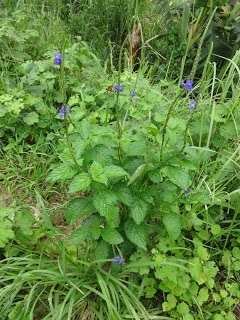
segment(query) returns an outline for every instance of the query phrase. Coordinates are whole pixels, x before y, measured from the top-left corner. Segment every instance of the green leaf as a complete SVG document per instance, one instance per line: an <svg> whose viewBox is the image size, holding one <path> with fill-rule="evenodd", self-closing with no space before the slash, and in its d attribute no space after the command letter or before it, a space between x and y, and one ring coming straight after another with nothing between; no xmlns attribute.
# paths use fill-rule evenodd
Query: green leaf
<svg viewBox="0 0 240 320"><path fill-rule="evenodd" d="M209 254L206 248L200 245L200 246L197 247L197 256L201 258L200 259L205 261L209 260L210 255Z"/></svg>
<svg viewBox="0 0 240 320"><path fill-rule="evenodd" d="M34 111L27 114L27 115L23 117L23 121L28 125L34 125L34 124L39 122L39 115Z"/></svg>
<svg viewBox="0 0 240 320"><path fill-rule="evenodd" d="M32 235L33 233L33 225L36 221L33 215L29 210L25 209L23 209L23 210L17 213L14 219L15 225L22 230L22 232L26 235Z"/></svg>
<svg viewBox="0 0 240 320"><path fill-rule="evenodd" d="M171 212L172 213L168 213L164 214L163 219L163 223L166 228L170 238L173 240L176 240L181 234L181 225L180 220L178 214Z"/></svg>
<svg viewBox="0 0 240 320"><path fill-rule="evenodd" d="M79 134L81 138L82 139L86 141L88 138L90 130L90 125L87 119L86 118L82 120L75 125L76 129Z"/></svg>
<svg viewBox="0 0 240 320"><path fill-rule="evenodd" d="M187 190L192 183L191 179L189 175L186 171L179 167L172 166L168 166L161 169L161 172L173 183L184 190Z"/></svg>
<svg viewBox="0 0 240 320"><path fill-rule="evenodd" d="M228 107L226 105L222 104L217 104L215 109L214 116L214 120L217 122L225 122L228 120L226 119L229 112Z"/></svg>
<svg viewBox="0 0 240 320"><path fill-rule="evenodd" d="M100 238L101 234L101 229L102 231L100 221L99 219L95 219L92 224L91 227L91 234L94 239L94 240L98 240Z"/></svg>
<svg viewBox="0 0 240 320"><path fill-rule="evenodd" d="M150 180L155 183L159 183L162 182L163 178L162 180L162 175L158 169L154 169L147 172L147 173Z"/></svg>
<svg viewBox="0 0 240 320"><path fill-rule="evenodd" d="M108 258L109 252L110 251L110 247L109 243L108 243L103 240L98 243L97 242L97 246L94 251L96 260L103 260Z"/></svg>
<svg viewBox="0 0 240 320"><path fill-rule="evenodd" d="M138 225L133 221L131 220L127 220L124 225L125 234L130 241L137 246L145 250L147 250L147 241L148 233L147 226L143 223L142 223Z"/></svg>
<svg viewBox="0 0 240 320"><path fill-rule="evenodd" d="M168 311L176 307L177 301L176 297L172 294L171 293L167 295L167 298L168 302L164 302L162 305L164 311Z"/></svg>
<svg viewBox="0 0 240 320"><path fill-rule="evenodd" d="M101 234L101 230L102 230L101 226L102 222L102 218L99 215L95 214L94 216L94 214L89 217L83 220L82 226L86 226L90 227L90 231L87 237L87 240L92 240L91 237L95 239L93 240L97 240L100 238Z"/></svg>
<svg viewBox="0 0 240 320"><path fill-rule="evenodd" d="M14 233L12 229L13 227L13 223L10 219L14 217L12 217L13 213L13 209L6 207L4 207L0 206L0 248L4 248L8 241L14 238Z"/></svg>
<svg viewBox="0 0 240 320"><path fill-rule="evenodd" d="M101 165L103 166L107 166L112 164L112 160L111 151L106 146L102 145L97 145L93 148L92 153L92 159L97 162Z"/></svg>
<svg viewBox="0 0 240 320"><path fill-rule="evenodd" d="M107 185L108 181L108 178L106 174L105 174L103 169L101 165L98 163L94 161L91 166L90 168L90 172L92 176L93 180L104 184Z"/></svg>
<svg viewBox="0 0 240 320"><path fill-rule="evenodd" d="M94 194L93 200L95 208L96 208L100 215L105 217L108 223L109 224L113 227L117 227L119 224L119 213L118 200L115 192L107 189L108 190L102 190L98 193Z"/></svg>
<svg viewBox="0 0 240 320"><path fill-rule="evenodd" d="M131 208L130 209L132 218L133 218L135 222L139 225L144 219L148 212L149 208L149 204L144 201L141 199L135 199L133 204Z"/></svg>
<svg viewBox="0 0 240 320"><path fill-rule="evenodd" d="M129 188L124 184L117 184L119 185L115 185L114 191L115 191L119 202L120 202L130 207L132 205L133 201L133 196Z"/></svg>
<svg viewBox="0 0 240 320"><path fill-rule="evenodd" d="M147 166L148 165L144 164L140 166L139 166L130 178L128 184L128 186L133 183L136 179L143 175L146 171Z"/></svg>
<svg viewBox="0 0 240 320"><path fill-rule="evenodd" d="M224 143L226 138L227 139L238 139L238 133L240 130L240 123L237 123L233 121L229 121L226 123L223 124L225 125L222 125L219 131L220 136L224 138L224 139L221 139L222 143L222 146Z"/></svg>
<svg viewBox="0 0 240 320"><path fill-rule="evenodd" d="M72 232L72 233L69 237L69 241L71 244L75 244L75 245L83 243L86 239L88 235L91 230L92 229L88 226L82 226L80 227Z"/></svg>
<svg viewBox="0 0 240 320"><path fill-rule="evenodd" d="M189 260L188 263L189 261L188 269L192 278L200 285L206 282L207 278L207 275L203 273L202 263L201 262L198 256L194 258Z"/></svg>
<svg viewBox="0 0 240 320"><path fill-rule="evenodd" d="M124 169L119 166L115 165L112 165L108 166L104 168L104 172L107 176L109 178L119 178L123 177L127 175L127 176L129 175Z"/></svg>
<svg viewBox="0 0 240 320"><path fill-rule="evenodd" d="M144 140L140 140L142 141L137 141L131 142L131 143L127 151L126 152L126 156L144 156L146 153L146 141Z"/></svg>
<svg viewBox="0 0 240 320"><path fill-rule="evenodd" d="M88 142L82 139L80 136L76 135L76 140L72 143L74 150L75 157L79 160L83 155L83 159L84 158L83 154L88 145ZM72 159L71 152L70 154L70 155Z"/></svg>
<svg viewBox="0 0 240 320"><path fill-rule="evenodd" d="M9 220L0 220L1 227L0 228L0 248L4 248L8 241L9 241L14 238L14 233L12 229L13 225L13 223Z"/></svg>
<svg viewBox="0 0 240 320"><path fill-rule="evenodd" d="M66 163L73 163L74 165L74 160L73 160L71 152L69 148L65 148L59 156L59 160L60 158L61 162Z"/></svg>
<svg viewBox="0 0 240 320"><path fill-rule="evenodd" d="M196 298L197 301L200 306L202 306L204 302L206 302L207 301L209 297L208 290L205 286L204 288L202 288L200 289L197 297Z"/></svg>
<svg viewBox="0 0 240 320"><path fill-rule="evenodd" d="M162 183L161 182L160 189L160 193L161 199L165 202L169 203L170 204L175 202L178 201L179 193L180 192L178 187L170 181L167 180Z"/></svg>
<svg viewBox="0 0 240 320"><path fill-rule="evenodd" d="M72 225L76 223L80 217L87 216L88 216L95 212L96 211L95 207L91 198L76 198L70 201L66 210L66 220L69 225Z"/></svg>
<svg viewBox="0 0 240 320"><path fill-rule="evenodd" d="M123 239L119 232L115 229L112 228L108 226L105 226L102 230L101 234L102 234L103 239L110 244L116 245L122 243L123 241Z"/></svg>
<svg viewBox="0 0 240 320"><path fill-rule="evenodd" d="M81 173L77 175L73 178L73 179L69 187L69 193L75 193L80 191L84 192L84 191L88 190L88 188L91 182L91 178L89 174L87 173Z"/></svg>
<svg viewBox="0 0 240 320"><path fill-rule="evenodd" d="M66 180L70 179L74 177L78 171L78 170L75 165L68 163L65 163L61 164L51 171L47 178L47 181L55 182L60 180Z"/></svg>

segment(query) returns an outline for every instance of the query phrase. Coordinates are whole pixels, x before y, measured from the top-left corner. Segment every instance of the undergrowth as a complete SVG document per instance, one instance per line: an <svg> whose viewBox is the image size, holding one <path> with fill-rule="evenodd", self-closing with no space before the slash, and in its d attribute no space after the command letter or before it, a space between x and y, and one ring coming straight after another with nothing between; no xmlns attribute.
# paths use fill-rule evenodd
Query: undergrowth
<svg viewBox="0 0 240 320"><path fill-rule="evenodd" d="M127 60L126 38L137 18L144 14L145 2L123 2L120 8L113 0L108 11L99 12L99 7L91 2L64 1L44 2L5 1L5 6L1 13L1 34L0 131L1 140L0 177L1 182L0 215L0 246L1 250L0 277L0 302L1 316L5 319L190 319L237 319L240 295L239 280L240 261L239 212L240 207L239 168L240 149L239 145L240 51L234 47L231 58L219 57L221 61L213 61L214 43L203 57L208 32L215 32L213 25L220 8L219 2L209 8L204 6L197 12L191 7L181 6L167 13L181 16L181 21L164 40L171 45L177 30L181 30L180 55L174 50L170 60L155 67L151 56L157 54L152 45L143 38L141 52L135 66ZM90 41L89 35L109 19L109 28ZM79 12L90 10L88 24L84 15L79 25ZM144 29L154 22L146 15ZM225 10L236 5L220 1ZM194 38L190 38L190 30L199 25ZM69 35L69 31L78 33L77 39ZM233 13L225 25L237 17ZM158 61L164 60L164 55L160 52ZM128 9L128 14L117 15ZM97 53L102 45L102 56ZM103 41L109 38L109 45Z"/></svg>

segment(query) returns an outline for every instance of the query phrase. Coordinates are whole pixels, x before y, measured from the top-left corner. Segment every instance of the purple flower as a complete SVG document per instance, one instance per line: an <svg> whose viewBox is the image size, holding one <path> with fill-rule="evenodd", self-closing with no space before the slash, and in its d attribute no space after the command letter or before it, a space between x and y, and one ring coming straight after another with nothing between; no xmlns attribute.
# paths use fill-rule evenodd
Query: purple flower
<svg viewBox="0 0 240 320"><path fill-rule="evenodd" d="M132 98L136 96L136 92L132 91L134 92L131 92L131 96Z"/></svg>
<svg viewBox="0 0 240 320"><path fill-rule="evenodd" d="M195 100L194 102L193 100L191 103L190 101L189 110L193 110L195 108L196 104Z"/></svg>
<svg viewBox="0 0 240 320"><path fill-rule="evenodd" d="M54 57L54 64L59 66L60 64L61 66L62 60L62 54L56 53Z"/></svg>
<svg viewBox="0 0 240 320"><path fill-rule="evenodd" d="M190 189L186 189L185 192L185 194L188 194L192 191Z"/></svg>
<svg viewBox="0 0 240 320"><path fill-rule="evenodd" d="M115 85L113 88L115 92L122 92L124 88L118 85Z"/></svg>
<svg viewBox="0 0 240 320"><path fill-rule="evenodd" d="M64 117L64 115L66 115L70 113L70 107L68 106L62 106L59 111L60 118Z"/></svg>
<svg viewBox="0 0 240 320"><path fill-rule="evenodd" d="M185 81L187 80L182 80L182 85L187 91L191 91L193 88L193 80L189 80Z"/></svg>
<svg viewBox="0 0 240 320"><path fill-rule="evenodd" d="M115 265L116 264L123 264L124 260L122 256L121 258L120 254L119 256L114 257L113 261Z"/></svg>

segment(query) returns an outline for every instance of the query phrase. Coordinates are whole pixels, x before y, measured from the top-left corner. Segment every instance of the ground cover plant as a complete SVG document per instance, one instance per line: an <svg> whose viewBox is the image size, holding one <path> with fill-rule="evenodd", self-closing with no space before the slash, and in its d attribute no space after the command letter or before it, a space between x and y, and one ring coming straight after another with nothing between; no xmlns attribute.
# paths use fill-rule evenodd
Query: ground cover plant
<svg viewBox="0 0 240 320"><path fill-rule="evenodd" d="M78 11L91 10L93 18L97 8L86 1L82 3L62 1L48 3L35 1L30 3L7 1L1 16L1 49L0 120L1 147L0 170L1 187L0 210L0 246L1 250L0 277L0 308L3 319L216 319L238 319L240 294L239 278L240 262L239 212L240 206L239 167L240 73L239 68L240 52L235 45L231 56L213 61L213 45L206 51L208 42L214 31L213 22L220 9L238 6L239 2L215 1L196 13L194 7L203 5L200 1L179 7L184 35L188 36L198 20L199 41L190 47L189 42L183 42L184 53L180 60L177 54L156 69L152 69L154 47L150 56L144 54L144 38L139 61L129 60L125 39L137 20L131 10L120 19L119 43L115 42L116 56L111 56L114 42L110 45L109 61L100 61L97 45L70 34L73 30L66 22L66 18L79 19ZM132 3L132 10L143 17L147 3ZM231 25L236 36L237 16L236 11L223 23ZM109 51L105 43L104 56ZM18 21L19 27L13 25L13 21ZM222 40L227 38L221 33ZM125 21L132 21L132 26Z"/></svg>

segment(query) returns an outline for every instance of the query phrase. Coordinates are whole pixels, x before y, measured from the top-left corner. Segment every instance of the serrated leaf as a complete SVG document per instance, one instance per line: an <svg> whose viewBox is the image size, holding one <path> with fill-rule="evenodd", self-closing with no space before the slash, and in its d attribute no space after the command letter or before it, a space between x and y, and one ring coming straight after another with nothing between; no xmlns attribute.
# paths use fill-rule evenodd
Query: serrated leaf
<svg viewBox="0 0 240 320"><path fill-rule="evenodd" d="M111 151L106 146L102 145L97 145L93 148L92 153L92 159L99 163L99 164L103 166L107 166L112 164L112 160Z"/></svg>
<svg viewBox="0 0 240 320"><path fill-rule="evenodd" d="M144 250L147 250L147 241L148 233L147 226L143 223L142 223L138 225L133 221L131 220L127 220L124 225L124 227L125 233L127 237L132 243L141 248Z"/></svg>
<svg viewBox="0 0 240 320"><path fill-rule="evenodd" d="M101 232L101 227L100 222L99 220L95 220L92 225L91 228L91 234L94 239L94 240L98 240L100 238Z"/></svg>
<svg viewBox="0 0 240 320"><path fill-rule="evenodd" d="M144 201L141 199L136 199L133 204L131 208L130 207L131 215L132 217L137 224L140 224L144 219L148 212L149 208L149 204Z"/></svg>
<svg viewBox="0 0 240 320"><path fill-rule="evenodd" d="M4 248L8 241L14 238L14 233L12 229L13 227L13 223L10 219L12 214L13 214L13 209L11 208L0 206L0 248Z"/></svg>
<svg viewBox="0 0 240 320"><path fill-rule="evenodd" d="M114 189L116 193L116 195L118 199L118 201L130 207L132 205L133 201L133 196L130 190L126 185L122 184L117 184Z"/></svg>
<svg viewBox="0 0 240 320"><path fill-rule="evenodd" d="M76 124L75 123L75 127L81 138L82 139L86 141L89 135L90 129L90 125L87 119L86 118L82 120Z"/></svg>
<svg viewBox="0 0 240 320"><path fill-rule="evenodd" d="M98 163L94 161L91 166L90 168L90 172L93 180L104 184L107 185L108 181L108 177L107 176L104 172L103 167Z"/></svg>
<svg viewBox="0 0 240 320"><path fill-rule="evenodd" d="M92 199L86 198L76 198L70 201L66 210L66 220L69 225L75 224L78 220L80 217L87 216L91 215L93 212L96 212L95 205L94 207Z"/></svg>
<svg viewBox="0 0 240 320"><path fill-rule="evenodd" d="M127 176L129 175L122 167L115 165L111 165L109 166L108 166L104 168L104 172L107 176L109 178L115 178L119 177L119 178L123 177L127 175Z"/></svg>
<svg viewBox="0 0 240 320"><path fill-rule="evenodd" d="M155 183L159 183L162 182L162 175L159 170L155 169L148 171L147 173L150 180Z"/></svg>
<svg viewBox="0 0 240 320"><path fill-rule="evenodd" d="M128 184L128 186L134 182L134 181L145 173L147 166L146 164L142 164L144 165L140 165L133 174L130 178Z"/></svg>
<svg viewBox="0 0 240 320"><path fill-rule="evenodd" d="M26 209L21 210L23 211L17 213L14 220L16 226L21 229L24 234L27 235L32 235L33 233L33 225L36 221L32 213Z"/></svg>
<svg viewBox="0 0 240 320"><path fill-rule="evenodd" d="M137 141L131 142L131 143L127 151L126 150L126 155L129 156L144 156L146 153L146 141L144 140L140 140L142 141Z"/></svg>
<svg viewBox="0 0 240 320"><path fill-rule="evenodd" d="M48 181L54 182L63 180L67 180L72 178L77 174L78 170L75 165L68 163L64 163L62 164L61 164L51 171L47 178Z"/></svg>
<svg viewBox="0 0 240 320"><path fill-rule="evenodd" d="M103 240L98 243L97 242L97 246L94 251L96 260L102 260L107 259L109 254L110 246L108 243Z"/></svg>
<svg viewBox="0 0 240 320"><path fill-rule="evenodd" d="M187 190L192 183L191 179L189 175L186 171L179 167L172 166L168 166L161 169L161 172L166 176L167 176L170 181L176 185L184 190Z"/></svg>
<svg viewBox="0 0 240 320"><path fill-rule="evenodd" d="M71 244L75 244L75 245L83 243L86 239L88 235L91 230L92 229L88 226L82 226L80 227L72 232L72 233L69 237L69 241Z"/></svg>
<svg viewBox="0 0 240 320"><path fill-rule="evenodd" d="M165 181L160 185L161 197L162 198L164 202L171 203L175 203L178 198L179 194L179 190L177 186L170 181L168 180L166 181Z"/></svg>
<svg viewBox="0 0 240 320"><path fill-rule="evenodd" d="M170 238L174 240L176 240L181 234L181 225L179 217L176 213L170 212L172 213L168 213L164 214L163 219L163 223L165 227L166 228Z"/></svg>
<svg viewBox="0 0 240 320"><path fill-rule="evenodd" d="M2 206L0 206L0 220L2 220L6 218L7 218L12 220L14 217L15 216L13 208Z"/></svg>
<svg viewBox="0 0 240 320"><path fill-rule="evenodd" d="M115 229L111 228L107 226L103 228L101 233L104 240L110 244L116 245L122 243L123 241L123 239L120 233Z"/></svg>
<svg viewBox="0 0 240 320"><path fill-rule="evenodd" d="M12 229L13 225L13 223L9 220L0 220L0 225L1 223L0 230L0 248L4 248L8 241L14 238L14 233Z"/></svg>
<svg viewBox="0 0 240 320"><path fill-rule="evenodd" d="M65 148L59 156L59 159L64 163L68 162L69 163L74 163L74 161L70 150L68 149L70 148Z"/></svg>
<svg viewBox="0 0 240 320"><path fill-rule="evenodd" d="M115 192L111 190L103 190L98 193L94 194L93 200L95 208L98 211L100 215L105 217L107 221L111 226L116 227L119 225L119 213L118 200Z"/></svg>
<svg viewBox="0 0 240 320"><path fill-rule="evenodd" d="M91 236L96 240L100 238L102 228L101 227L102 221L101 217L98 216L100 215L91 215L90 217L85 219L82 224L82 226L86 226L90 227L90 231L91 230L87 238L87 239L91 238Z"/></svg>
<svg viewBox="0 0 240 320"><path fill-rule="evenodd" d="M81 173L77 175L73 178L73 179L69 187L68 193L75 193L80 191L84 192L84 191L88 190L89 184L90 186L91 180L90 175L87 173Z"/></svg>
<svg viewBox="0 0 240 320"><path fill-rule="evenodd" d="M23 117L23 121L28 125L32 125L39 122L39 115L34 111L27 114L27 115Z"/></svg>
<svg viewBox="0 0 240 320"><path fill-rule="evenodd" d="M79 137L78 134L75 139L76 139L73 143L74 153L77 159L80 159L82 156L84 152L88 145L88 142L82 139L80 135Z"/></svg>
<svg viewBox="0 0 240 320"><path fill-rule="evenodd" d="M209 194L209 193L204 190L200 190L202 191L194 191L194 192L189 194L188 197L188 201L191 203L195 204L200 203L205 205L208 204L212 204L212 200L210 195Z"/></svg>

